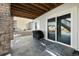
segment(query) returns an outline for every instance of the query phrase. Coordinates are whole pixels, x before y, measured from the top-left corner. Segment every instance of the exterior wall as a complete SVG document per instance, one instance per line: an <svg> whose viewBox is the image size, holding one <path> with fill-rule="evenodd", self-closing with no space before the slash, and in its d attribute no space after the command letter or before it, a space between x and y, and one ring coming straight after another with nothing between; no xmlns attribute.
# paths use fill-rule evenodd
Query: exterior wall
<svg viewBox="0 0 79 59"><path fill-rule="evenodd" d="M78 14L78 25L79 25L79 5L78 4L77 9L78 13L77 11ZM78 42L77 40L78 44L78 52L79 50L79 31L78 32ZM78 31L79 29L79 27L79 26L78 27Z"/></svg>
<svg viewBox="0 0 79 59"><path fill-rule="evenodd" d="M12 38L13 40L13 34L12 29L13 31L12 24L12 19L10 13L10 4L8 4L0 3L0 55L5 54L10 52L10 42Z"/></svg>
<svg viewBox="0 0 79 59"><path fill-rule="evenodd" d="M39 20L34 20L32 24L32 28L34 29L31 30L39 30L40 29L39 26ZM37 23L36 26L37 24L37 29L35 29L35 23Z"/></svg>
<svg viewBox="0 0 79 59"><path fill-rule="evenodd" d="M17 17L13 17L13 20L16 20L16 27L21 30L28 29L29 27L28 28L29 22L31 22L34 20L25 18Z"/></svg>
<svg viewBox="0 0 79 59"><path fill-rule="evenodd" d="M37 23L37 30L40 30L40 20L35 20L33 21Z"/></svg>
<svg viewBox="0 0 79 59"><path fill-rule="evenodd" d="M70 3L70 4L64 4L40 16L40 17L37 18L35 20L38 21L39 24L39 29L42 30L44 33L45 34L45 39L47 39L47 40L52 41L48 39L48 37L47 37L48 35L47 35L47 20L54 17L60 16L68 13L71 13L71 46L68 47L72 47L75 48L76 50L78 50L78 42L77 41L78 40L78 29L77 28L78 26L77 25L78 25L78 19L77 19L77 5L79 5L79 4ZM62 43L58 42L59 43L62 44ZM68 46L67 44L66 46ZM57 41L56 41L57 42ZM65 44L64 45L65 45Z"/></svg>

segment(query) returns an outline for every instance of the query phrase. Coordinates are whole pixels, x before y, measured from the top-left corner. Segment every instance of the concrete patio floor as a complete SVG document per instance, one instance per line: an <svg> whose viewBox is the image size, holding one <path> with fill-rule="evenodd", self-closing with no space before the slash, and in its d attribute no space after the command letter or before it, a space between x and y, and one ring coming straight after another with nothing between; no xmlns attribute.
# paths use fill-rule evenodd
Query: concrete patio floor
<svg viewBox="0 0 79 59"><path fill-rule="evenodd" d="M11 55L14 56L51 56L51 54L46 51L46 47L42 44L41 43L39 40L33 39L32 35L28 35L30 36L25 36L15 37L13 41L12 39L11 46L11 50L12 48Z"/></svg>

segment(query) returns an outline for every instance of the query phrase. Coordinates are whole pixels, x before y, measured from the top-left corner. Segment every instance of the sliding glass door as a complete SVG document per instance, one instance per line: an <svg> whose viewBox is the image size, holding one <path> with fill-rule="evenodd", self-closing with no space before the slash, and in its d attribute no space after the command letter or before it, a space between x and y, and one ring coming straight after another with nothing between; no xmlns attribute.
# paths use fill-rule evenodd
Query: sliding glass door
<svg viewBox="0 0 79 59"><path fill-rule="evenodd" d="M69 14L64 15L59 17L57 17L57 41L70 45L71 39L71 15Z"/></svg>
<svg viewBox="0 0 79 59"><path fill-rule="evenodd" d="M55 33L56 25L55 27L56 21L55 23L55 18L51 18L53 19L49 19L48 22L48 39L55 40Z"/></svg>
<svg viewBox="0 0 79 59"><path fill-rule="evenodd" d="M70 45L71 43L71 14L69 14L71 13L67 14L57 17L53 18L48 20L48 39L49 39L63 43ZM56 22L55 20L56 18ZM56 40L55 38L56 36Z"/></svg>

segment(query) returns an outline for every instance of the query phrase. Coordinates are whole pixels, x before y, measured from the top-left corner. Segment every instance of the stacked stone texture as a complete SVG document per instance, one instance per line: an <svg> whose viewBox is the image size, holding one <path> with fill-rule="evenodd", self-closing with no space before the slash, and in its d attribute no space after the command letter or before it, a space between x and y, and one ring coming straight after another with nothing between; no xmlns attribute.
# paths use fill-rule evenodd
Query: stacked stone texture
<svg viewBox="0 0 79 59"><path fill-rule="evenodd" d="M13 33L12 30L13 32L12 28L13 24L12 26L12 19L10 13L10 4L8 4L0 3L0 55L5 54L10 52L10 42L13 37Z"/></svg>

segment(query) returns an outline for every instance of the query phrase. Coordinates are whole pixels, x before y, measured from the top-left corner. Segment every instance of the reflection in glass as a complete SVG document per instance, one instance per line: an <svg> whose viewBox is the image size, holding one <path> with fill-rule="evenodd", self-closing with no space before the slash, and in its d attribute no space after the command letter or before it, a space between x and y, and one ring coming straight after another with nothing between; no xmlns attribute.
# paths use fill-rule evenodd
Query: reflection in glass
<svg viewBox="0 0 79 59"><path fill-rule="evenodd" d="M48 39L55 40L55 28L56 30L55 25L55 18L51 18L53 19L49 19L48 22Z"/></svg>
<svg viewBox="0 0 79 59"><path fill-rule="evenodd" d="M70 41L71 37L70 39L71 33L71 21L70 14L68 14L58 17L57 18L57 41L70 45Z"/></svg>
<svg viewBox="0 0 79 59"><path fill-rule="evenodd" d="M35 30L37 30L37 22L35 22Z"/></svg>

